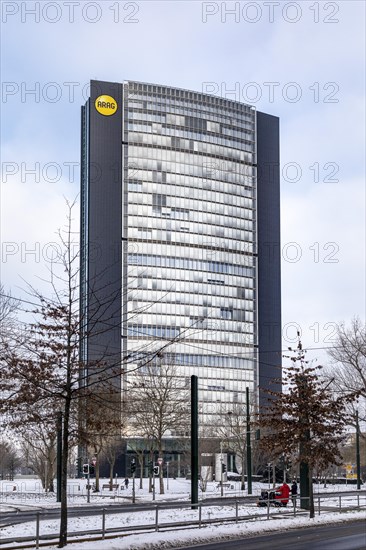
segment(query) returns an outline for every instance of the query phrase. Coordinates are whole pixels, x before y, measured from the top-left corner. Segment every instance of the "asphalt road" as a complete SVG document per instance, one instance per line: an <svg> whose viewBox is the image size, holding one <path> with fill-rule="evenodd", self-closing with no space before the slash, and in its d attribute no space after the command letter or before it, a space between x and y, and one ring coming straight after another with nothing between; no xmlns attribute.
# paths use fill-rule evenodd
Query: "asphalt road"
<svg viewBox="0 0 366 550"><path fill-rule="evenodd" d="M181 547L181 550L224 550L252 550L273 549L283 550L287 549L298 550L366 550L366 523L362 521L348 522L342 525L320 526L309 528L297 529L279 533L275 533L263 536L247 537L244 539L199 545Z"/></svg>

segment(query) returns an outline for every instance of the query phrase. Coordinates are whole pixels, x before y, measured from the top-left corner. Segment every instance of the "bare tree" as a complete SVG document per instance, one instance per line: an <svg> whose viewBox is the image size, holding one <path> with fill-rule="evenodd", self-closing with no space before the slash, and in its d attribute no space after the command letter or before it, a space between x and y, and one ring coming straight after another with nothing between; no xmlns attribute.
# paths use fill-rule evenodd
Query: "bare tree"
<svg viewBox="0 0 366 550"><path fill-rule="evenodd" d="M121 399L119 394L112 395L95 392L87 396L84 413L88 419L86 424L81 428L80 439L89 449L93 451L96 462L95 467L96 483L95 490L99 492L100 464L102 457L106 457L111 467L111 479L113 479L113 469L116 458L116 454L120 448L121 444L121 438L125 434L127 427L126 407L121 405Z"/></svg>
<svg viewBox="0 0 366 550"><path fill-rule="evenodd" d="M121 448L121 439L112 436L108 437L104 440L103 449L103 454L109 464L110 469L109 474L109 481L110 491L112 491L113 485L113 478L114 466L119 452Z"/></svg>
<svg viewBox="0 0 366 550"><path fill-rule="evenodd" d="M35 473L39 477L46 492L54 492L54 486L56 455L56 438L57 436L54 425L41 422L37 424L34 423L30 425L24 426L19 436L22 445L23 455L26 459L27 464Z"/></svg>
<svg viewBox="0 0 366 550"><path fill-rule="evenodd" d="M14 479L15 470L21 465L21 459L18 451L14 445L9 441L2 440L0 443L0 479L10 478L10 481Z"/></svg>
<svg viewBox="0 0 366 550"><path fill-rule="evenodd" d="M130 396L130 401L134 403L133 410L133 431L141 437L150 437L158 452L159 457L163 457L163 438L185 432L189 424L189 412L187 391L183 385L183 379L179 377L177 367L165 363L160 356L155 362L150 362L136 373L131 383ZM160 494L164 494L163 472L160 467L159 477L160 485Z"/></svg>
<svg viewBox="0 0 366 550"><path fill-rule="evenodd" d="M332 360L332 365L325 368L325 376L327 380L331 381L331 388L339 395L346 396L354 392L358 392L360 402L354 401L348 403L348 411L353 419L353 425L355 425L356 410L358 410L360 420L366 421L366 325L362 323L359 318L354 318L348 328L344 323L338 325L337 330L336 338L332 346L326 351Z"/></svg>
<svg viewBox="0 0 366 550"><path fill-rule="evenodd" d="M114 328L113 336L121 339L122 327L113 325L121 310L119 288L115 290L112 283L110 291L103 286L103 292L98 292L99 279L88 282L91 289L88 297L92 305L86 319L79 301L79 250L78 235L74 235L72 224L73 203L68 203L67 223L64 230L58 232L61 252L50 271L50 292L47 296L29 286L29 298L31 320L27 325L26 338L17 337L14 345L3 346L0 363L0 413L5 423L16 428L24 424L31 425L49 422L50 405L55 414L62 412L61 510L59 548L67 545L67 478L69 451L72 444L87 432L89 428L93 431L94 418L86 413L92 402L97 408L102 403L106 409L113 403L115 428L107 433L108 438L114 439L121 434L121 377L134 360L128 355L122 358L120 352L116 354L117 345L109 347L111 324ZM137 368L144 368L176 339L162 343L147 354L141 348L140 353L146 357ZM80 351L92 335L95 358L81 361ZM98 347L99 334L107 335L102 346ZM166 395L173 395L173 383ZM8 304L3 310L8 319ZM100 301L101 296L105 297L105 302Z"/></svg>
<svg viewBox="0 0 366 550"><path fill-rule="evenodd" d="M143 488L143 484L144 462L147 451L149 448L149 441L147 438L139 437L140 438L130 439L128 445L129 447L136 456L139 467L139 486L141 490Z"/></svg>
<svg viewBox="0 0 366 550"><path fill-rule="evenodd" d="M11 296L11 294L6 292L4 286L0 283L0 334L3 335L11 329L19 304L17 300Z"/></svg>
<svg viewBox="0 0 366 550"><path fill-rule="evenodd" d="M245 489L246 452L246 415L245 406L238 404L234 404L230 411L225 410L219 415L217 425L218 425L217 434L218 436L225 444L226 449L234 453L238 460L237 468L241 476L241 490Z"/></svg>

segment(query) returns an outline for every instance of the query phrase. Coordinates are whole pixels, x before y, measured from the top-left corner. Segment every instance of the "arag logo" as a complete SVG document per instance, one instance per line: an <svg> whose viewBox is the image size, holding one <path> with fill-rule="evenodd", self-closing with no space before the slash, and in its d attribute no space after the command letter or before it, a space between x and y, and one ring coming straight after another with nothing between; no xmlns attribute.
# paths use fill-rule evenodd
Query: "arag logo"
<svg viewBox="0 0 366 550"><path fill-rule="evenodd" d="M97 111L101 114L105 116L110 116L114 114L117 110L118 106L117 107L117 103L114 98L108 95L100 95L95 101L95 107Z"/></svg>

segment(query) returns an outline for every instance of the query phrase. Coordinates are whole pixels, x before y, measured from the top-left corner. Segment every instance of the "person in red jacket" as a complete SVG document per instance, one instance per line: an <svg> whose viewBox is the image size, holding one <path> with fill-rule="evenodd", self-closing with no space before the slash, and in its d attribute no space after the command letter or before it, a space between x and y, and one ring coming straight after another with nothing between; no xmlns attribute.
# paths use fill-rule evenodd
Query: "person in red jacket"
<svg viewBox="0 0 366 550"><path fill-rule="evenodd" d="M282 506L287 506L289 499L290 492L290 488L284 481L283 485L278 488L276 488L275 496L275 500Z"/></svg>

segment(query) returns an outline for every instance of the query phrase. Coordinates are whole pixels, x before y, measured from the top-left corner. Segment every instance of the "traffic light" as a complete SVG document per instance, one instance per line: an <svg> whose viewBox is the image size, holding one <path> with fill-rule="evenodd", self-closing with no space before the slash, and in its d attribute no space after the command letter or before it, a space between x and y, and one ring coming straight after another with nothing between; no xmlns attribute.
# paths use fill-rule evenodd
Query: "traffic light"
<svg viewBox="0 0 366 550"><path fill-rule="evenodd" d="M159 466L154 466L153 471L154 475L157 476L159 475L159 470L160 470Z"/></svg>
<svg viewBox="0 0 366 550"><path fill-rule="evenodd" d="M89 465L89 473L90 475L94 475L95 471L95 469L94 465Z"/></svg>
<svg viewBox="0 0 366 550"><path fill-rule="evenodd" d="M132 474L135 473L136 469L136 461L137 460L133 459L131 461L131 472Z"/></svg>
<svg viewBox="0 0 366 550"><path fill-rule="evenodd" d="M89 464L83 464L83 474L85 475L89 475Z"/></svg>
<svg viewBox="0 0 366 550"><path fill-rule="evenodd" d="M225 473L227 470L227 468L226 464L222 463L222 473Z"/></svg>
<svg viewBox="0 0 366 550"><path fill-rule="evenodd" d="M153 472L153 462L151 461L149 461L148 465L149 471L152 475Z"/></svg>

